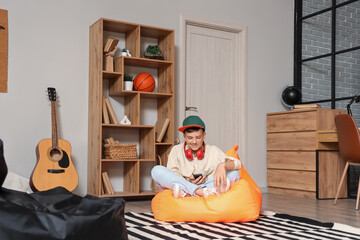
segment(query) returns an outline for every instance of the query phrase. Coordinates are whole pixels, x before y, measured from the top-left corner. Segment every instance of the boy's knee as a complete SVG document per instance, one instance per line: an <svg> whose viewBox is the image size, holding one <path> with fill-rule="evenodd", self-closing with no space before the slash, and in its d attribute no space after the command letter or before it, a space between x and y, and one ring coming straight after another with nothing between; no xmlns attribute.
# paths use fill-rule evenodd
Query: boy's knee
<svg viewBox="0 0 360 240"><path fill-rule="evenodd" d="M153 179L155 177L160 175L163 170L164 166L158 165L157 165L153 167L151 171L151 175Z"/></svg>
<svg viewBox="0 0 360 240"><path fill-rule="evenodd" d="M235 170L228 172L227 176L231 182L234 182L240 179L240 174L238 170Z"/></svg>

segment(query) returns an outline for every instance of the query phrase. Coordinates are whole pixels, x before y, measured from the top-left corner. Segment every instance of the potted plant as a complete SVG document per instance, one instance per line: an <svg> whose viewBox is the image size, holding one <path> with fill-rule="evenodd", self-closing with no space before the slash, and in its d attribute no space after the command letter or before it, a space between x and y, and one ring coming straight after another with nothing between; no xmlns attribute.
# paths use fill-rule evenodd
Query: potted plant
<svg viewBox="0 0 360 240"><path fill-rule="evenodd" d="M127 56L131 57L131 55L129 51L130 50L128 50L125 48L124 47L121 51L121 56Z"/></svg>
<svg viewBox="0 0 360 240"><path fill-rule="evenodd" d="M144 56L145 58L154 59L156 59L163 60L164 58L162 53L158 46L159 45L150 45L145 49Z"/></svg>
<svg viewBox="0 0 360 240"><path fill-rule="evenodd" d="M124 90L131 91L133 90L133 76L126 74L124 76Z"/></svg>

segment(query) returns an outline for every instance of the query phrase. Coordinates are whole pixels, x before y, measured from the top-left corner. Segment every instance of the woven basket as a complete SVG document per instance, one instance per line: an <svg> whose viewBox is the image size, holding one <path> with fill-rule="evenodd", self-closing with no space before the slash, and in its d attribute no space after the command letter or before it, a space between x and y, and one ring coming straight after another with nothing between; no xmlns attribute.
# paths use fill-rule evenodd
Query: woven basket
<svg viewBox="0 0 360 240"><path fill-rule="evenodd" d="M136 148L137 144L135 143L133 144L104 144L105 151L104 149L105 158L110 159L128 159L137 158L137 150Z"/></svg>

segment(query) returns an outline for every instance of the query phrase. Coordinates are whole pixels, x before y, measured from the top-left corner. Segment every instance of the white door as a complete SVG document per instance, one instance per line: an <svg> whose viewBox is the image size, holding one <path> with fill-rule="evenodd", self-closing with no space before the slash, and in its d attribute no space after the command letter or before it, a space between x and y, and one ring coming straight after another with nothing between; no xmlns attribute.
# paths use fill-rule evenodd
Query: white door
<svg viewBox="0 0 360 240"><path fill-rule="evenodd" d="M198 115L205 121L207 134L205 142L216 145L225 152L227 150L236 144L240 147L238 152L241 157L242 162L246 161L246 128L245 124L246 120L246 86L244 81L245 71L244 63L245 51L241 52L243 46L242 41L244 36L241 36L241 31L235 31L215 26L186 23L185 66L185 108L185 117L191 115Z"/></svg>

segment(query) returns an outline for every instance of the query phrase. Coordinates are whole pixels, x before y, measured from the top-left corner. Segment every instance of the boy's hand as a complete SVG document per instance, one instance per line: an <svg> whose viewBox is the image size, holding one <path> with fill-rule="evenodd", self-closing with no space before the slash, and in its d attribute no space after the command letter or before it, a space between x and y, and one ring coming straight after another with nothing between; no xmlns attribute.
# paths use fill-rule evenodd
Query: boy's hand
<svg viewBox="0 0 360 240"><path fill-rule="evenodd" d="M206 178L205 176L201 176L195 179L194 176L190 175L192 176L189 178L191 183L198 185L200 185L204 183L205 183L206 179Z"/></svg>
<svg viewBox="0 0 360 240"><path fill-rule="evenodd" d="M224 188L226 187L227 182L226 178L226 173L225 162L219 164L218 165L215 171L214 178L214 185L219 193L222 193Z"/></svg>

